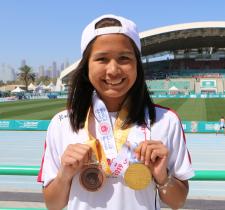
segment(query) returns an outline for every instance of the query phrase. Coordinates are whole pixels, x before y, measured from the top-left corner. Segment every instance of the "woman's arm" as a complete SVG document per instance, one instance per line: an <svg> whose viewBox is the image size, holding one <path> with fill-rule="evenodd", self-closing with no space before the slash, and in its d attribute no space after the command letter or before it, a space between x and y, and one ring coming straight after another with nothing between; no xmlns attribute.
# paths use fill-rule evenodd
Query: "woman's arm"
<svg viewBox="0 0 225 210"><path fill-rule="evenodd" d="M49 210L60 210L64 208L67 205L69 197L70 188L72 180L68 180L64 177L63 177L61 172L59 172L56 178L45 187L43 189L44 198L46 206Z"/></svg>
<svg viewBox="0 0 225 210"><path fill-rule="evenodd" d="M168 163L169 151L166 146L160 141L149 140L151 141L145 141L139 144L135 151L136 153L137 159L144 163L150 170L158 188L159 195L161 200L174 210L183 206L186 200L189 188L188 185L188 181L181 181L172 176L168 176L168 171L167 167Z"/></svg>
<svg viewBox="0 0 225 210"><path fill-rule="evenodd" d="M49 210L60 210L64 208L67 204L68 202L70 189L72 181L73 178L84 164L88 162L91 156L91 147L85 144L72 144L67 147L62 156L61 161L61 165L57 175L55 179L46 186L45 186L43 190L44 198L46 205Z"/></svg>
<svg viewBox="0 0 225 210"><path fill-rule="evenodd" d="M157 187L160 198L163 202L173 209L177 209L181 208L184 204L186 200L188 193L189 189L189 185L187 180L183 181L179 180L172 176L169 176L164 184L157 184Z"/></svg>

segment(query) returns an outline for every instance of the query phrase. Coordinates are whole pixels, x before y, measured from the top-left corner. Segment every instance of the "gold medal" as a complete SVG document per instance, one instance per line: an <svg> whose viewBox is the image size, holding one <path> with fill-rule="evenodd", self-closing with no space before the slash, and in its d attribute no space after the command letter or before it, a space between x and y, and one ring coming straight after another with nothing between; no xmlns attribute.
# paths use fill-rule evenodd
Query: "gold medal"
<svg viewBox="0 0 225 210"><path fill-rule="evenodd" d="M91 164L86 166L82 169L82 170L80 174L80 184L87 190L93 192L97 191L102 187L105 180L105 174L101 168L96 164Z"/></svg>
<svg viewBox="0 0 225 210"><path fill-rule="evenodd" d="M125 172L124 177L124 178L126 185L132 189L137 190L141 190L146 188L150 183L152 179L152 176L150 171L148 167L141 163L134 163L129 166Z"/></svg>

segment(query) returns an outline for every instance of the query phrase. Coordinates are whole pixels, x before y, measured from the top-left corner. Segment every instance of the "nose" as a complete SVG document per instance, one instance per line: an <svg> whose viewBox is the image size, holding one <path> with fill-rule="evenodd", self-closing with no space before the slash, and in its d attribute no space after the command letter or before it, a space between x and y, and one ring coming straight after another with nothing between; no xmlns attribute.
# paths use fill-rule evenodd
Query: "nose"
<svg viewBox="0 0 225 210"><path fill-rule="evenodd" d="M116 60L110 60L110 61L107 66L107 74L110 75L114 76L115 75L119 74L121 71L120 70L120 66Z"/></svg>

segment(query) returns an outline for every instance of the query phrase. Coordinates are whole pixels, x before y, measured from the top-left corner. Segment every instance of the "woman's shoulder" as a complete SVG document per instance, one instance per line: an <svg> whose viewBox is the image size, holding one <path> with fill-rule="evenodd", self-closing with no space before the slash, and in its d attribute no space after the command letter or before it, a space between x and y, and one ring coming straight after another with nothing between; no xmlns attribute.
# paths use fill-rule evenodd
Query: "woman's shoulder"
<svg viewBox="0 0 225 210"><path fill-rule="evenodd" d="M51 120L50 124L53 125L62 125L66 123L68 123L69 119L69 115L67 110L62 110L64 111L61 111L54 115L52 119Z"/></svg>
<svg viewBox="0 0 225 210"><path fill-rule="evenodd" d="M54 121L61 121L66 119L70 116L69 115L67 110L63 110L59 112L54 115L52 119Z"/></svg>
<svg viewBox="0 0 225 210"><path fill-rule="evenodd" d="M156 104L153 105L155 106L156 118L157 120L162 119L169 119L170 121L172 120L176 121L180 121L180 119L176 111L168 107L166 107Z"/></svg>

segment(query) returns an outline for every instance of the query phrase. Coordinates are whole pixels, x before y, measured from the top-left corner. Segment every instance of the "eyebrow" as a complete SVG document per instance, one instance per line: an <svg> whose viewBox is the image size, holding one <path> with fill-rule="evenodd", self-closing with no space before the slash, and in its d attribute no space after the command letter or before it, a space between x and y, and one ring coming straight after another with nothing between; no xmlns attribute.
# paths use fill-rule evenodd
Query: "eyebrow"
<svg viewBox="0 0 225 210"><path fill-rule="evenodd" d="M93 53L93 57L102 56L106 56L104 55L110 54L110 52L101 51ZM124 55L133 55L135 54L131 51L125 51L117 54L121 55L119 56Z"/></svg>

